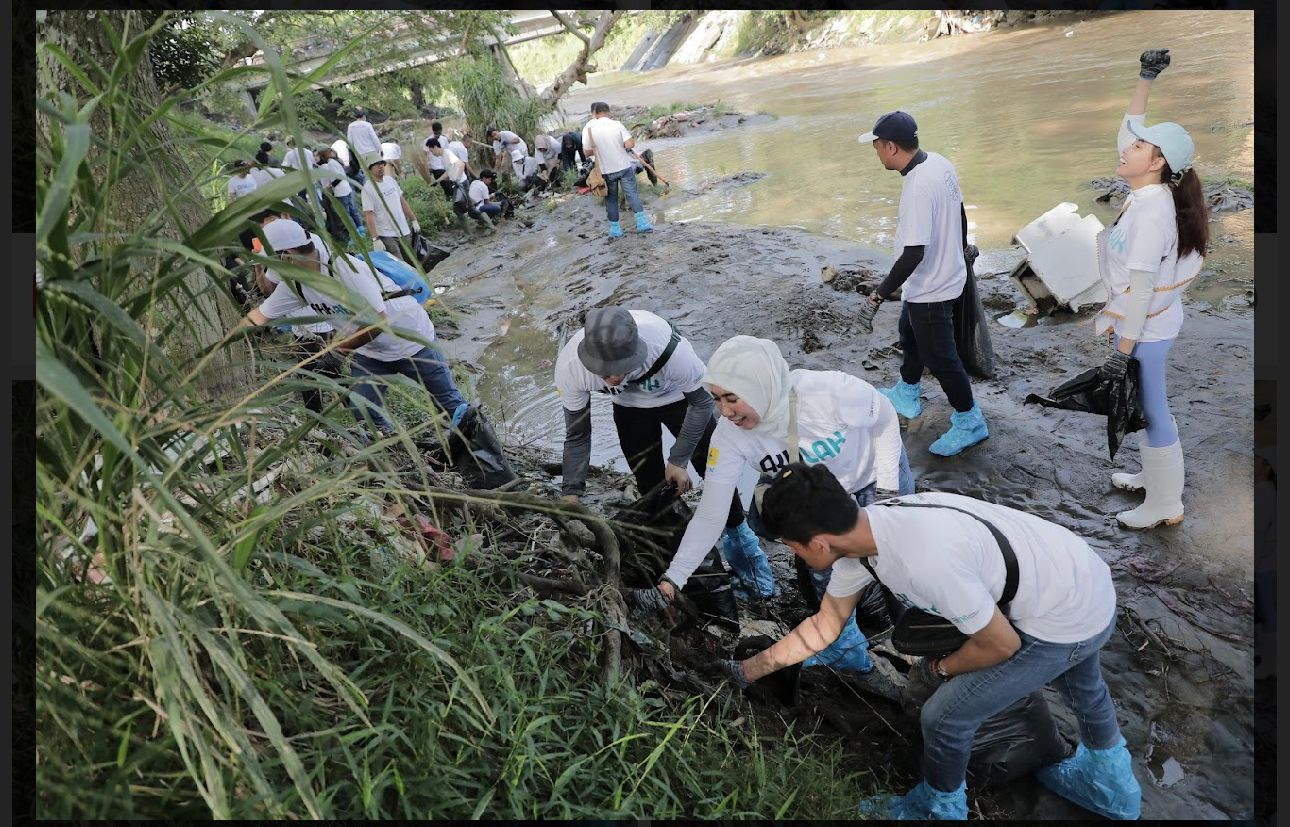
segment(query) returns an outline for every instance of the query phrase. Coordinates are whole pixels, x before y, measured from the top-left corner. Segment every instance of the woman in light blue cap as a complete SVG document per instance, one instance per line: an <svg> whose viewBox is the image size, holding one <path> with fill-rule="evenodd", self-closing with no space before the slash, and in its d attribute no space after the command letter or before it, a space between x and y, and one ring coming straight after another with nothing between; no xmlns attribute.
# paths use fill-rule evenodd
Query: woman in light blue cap
<svg viewBox="0 0 1290 827"><path fill-rule="evenodd" d="M1116 515L1120 524L1141 530L1183 521L1184 460L1176 423L1169 410L1166 385L1166 357L1183 323L1182 290L1199 272L1208 242L1208 208L1199 178L1192 167L1195 143L1183 127L1171 121L1145 126L1146 104L1153 79L1170 63L1169 49L1152 49L1140 55L1140 79L1120 128L1118 173L1132 189L1116 221L1098 236L1099 269L1110 298L1094 320L1096 334L1109 333L1113 351L1100 370L1105 378L1122 382L1131 356L1139 362L1141 398L1147 425L1140 447L1142 470L1135 474L1117 473L1111 477L1114 487L1133 491L1146 490L1143 505Z"/></svg>

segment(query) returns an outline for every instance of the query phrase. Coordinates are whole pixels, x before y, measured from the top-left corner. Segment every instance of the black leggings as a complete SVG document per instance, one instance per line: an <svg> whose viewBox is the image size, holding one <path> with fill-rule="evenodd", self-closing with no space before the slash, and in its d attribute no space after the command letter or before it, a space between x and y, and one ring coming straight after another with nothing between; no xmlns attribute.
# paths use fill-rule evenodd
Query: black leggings
<svg viewBox="0 0 1290 827"><path fill-rule="evenodd" d="M668 405L652 408L641 408L613 405L614 419L621 447L636 480L641 497L661 487L665 482L663 453L660 426L666 427L675 436L679 433L689 404L683 399ZM716 418L711 418L690 459L701 478L705 475L710 439L716 425ZM737 490L733 496L726 527L738 526L744 519L744 512Z"/></svg>
<svg viewBox="0 0 1290 827"><path fill-rule="evenodd" d="M957 303L963 300L962 296L953 300L926 303L904 302L898 327L903 351L903 360L900 372L903 381L911 385L919 382L925 365L937 379L955 411L962 413L971 410L974 404L970 382L957 350L953 318Z"/></svg>
<svg viewBox="0 0 1290 827"><path fill-rule="evenodd" d="M305 337L296 337L292 347L295 357L301 362L313 356L326 347L333 333L320 334L320 339ZM305 368L311 371L338 380L341 375L333 366L334 361L325 358L313 361ZM301 389L304 404L310 410L316 413L322 413L322 392L316 388Z"/></svg>

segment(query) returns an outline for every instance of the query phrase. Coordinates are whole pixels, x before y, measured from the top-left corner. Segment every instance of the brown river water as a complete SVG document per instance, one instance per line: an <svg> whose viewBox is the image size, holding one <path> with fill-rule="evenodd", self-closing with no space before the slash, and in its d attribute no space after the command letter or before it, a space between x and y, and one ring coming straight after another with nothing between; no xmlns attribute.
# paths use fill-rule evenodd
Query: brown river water
<svg viewBox="0 0 1290 827"><path fill-rule="evenodd" d="M573 196L539 201L490 236L443 235L454 253L431 273L458 326L441 325L444 349L473 373L475 391L507 440L541 446L557 462L564 430L551 370L560 339L589 307L610 304L653 310L675 322L703 357L738 332L775 339L793 367L846 370L880 387L893 383L899 365L895 309L881 311L869 337L852 324L861 296L821 285L823 264L861 264L886 273L900 184L856 138L884 111L902 107L918 118L923 144L957 164L977 246L979 286L989 316L1002 317L1022 302L1007 274L1022 255L1010 242L1014 232L1059 202L1070 201L1109 224L1115 213L1095 201L1087 182L1115 174L1115 132L1136 78L1137 55L1147 47L1171 47L1174 62L1155 86L1147 121L1177 120L1192 131L1202 179L1253 178L1252 17L1249 13L1148 13L1109 14L1080 23L943 39L593 78L565 101L571 120L583 118L592 99L625 106L720 100L731 109L775 118L648 144L672 191L643 194L657 231L627 238L607 244L601 199ZM1144 793L1143 818L1252 818L1254 811L1252 678L1271 666L1255 667L1252 638L1253 522L1252 460L1253 408L1252 210L1219 215L1211 226L1215 242L1201 277L1187 292L1185 325L1171 356L1170 395L1187 459L1186 521L1145 534L1122 531L1112 516L1136 501L1108 484L1111 471L1137 467L1137 435L1109 461L1102 419L1021 404L1105 358L1105 343L1091 337L1087 314L1056 314L1028 328L991 324L998 369L993 379L973 382L992 437L959 457L936 459L926 448L948 425L945 398L933 380L924 383L924 413L903 434L920 489L955 491L1024 509L1077 531L1113 566L1121 608L1119 627L1102 658ZM1078 819L1082 812L1023 780L985 799L982 814ZM593 464L624 470L607 401L593 406ZM787 550L774 546L771 564L790 581ZM1053 700L1065 733L1075 732L1073 719Z"/></svg>

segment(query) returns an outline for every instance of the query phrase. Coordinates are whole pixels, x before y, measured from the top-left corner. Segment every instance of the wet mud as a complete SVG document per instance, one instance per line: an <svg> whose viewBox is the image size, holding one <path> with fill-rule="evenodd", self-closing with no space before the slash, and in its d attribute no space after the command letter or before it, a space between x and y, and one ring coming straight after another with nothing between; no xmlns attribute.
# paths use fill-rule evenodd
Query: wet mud
<svg viewBox="0 0 1290 827"><path fill-rule="evenodd" d="M991 437L958 457L935 458L926 447L948 427L949 406L933 377L925 377L923 415L902 427L919 490L946 490L1009 505L1066 526L1084 537L1112 567L1119 597L1117 631L1101 656L1143 791L1143 818L1248 818L1253 815L1252 560L1253 311L1241 285L1233 296L1187 301L1186 322L1170 358L1170 397L1187 459L1186 519L1181 525L1138 533L1119 528L1113 514L1136 505L1139 496L1111 488L1111 472L1136 467L1138 437L1130 436L1115 461L1108 460L1103 420L1086 414L1022 406L1027 393L1043 393L1105 358L1107 342L1092 335L1091 315L1054 314L1019 328L990 322L997 368L994 380L973 382ZM455 319L455 330L441 325L444 349L476 374L484 403L506 437L546 451L549 471L558 472L562 427L551 371L557 347L591 307L614 304L651 310L674 322L704 359L728 336L745 334L774 339L793 367L846 370L880 387L894 383L900 361L895 303L880 310L871 336L853 322L868 283L886 270L889 254L851 241L789 229L667 220L668 213L706 187L737 187L756 176L739 174L662 194L646 186L643 198L656 227L651 235L633 233L630 215L624 215L625 238L609 242L601 199L568 194L527 204L518 213L533 223L504 222L491 237L449 233L437 241L457 248L432 274L447 289L438 299ZM771 731L781 719L835 738L863 767L890 767L892 787L903 788L917 779L917 723L903 716L897 704L819 668L802 671L801 701L790 709L765 694L752 705ZM975 812L986 817L1082 818L1088 815L1026 779L1003 788L970 791ZM780 636L808 612L794 588L790 551L775 544L769 552L783 595L745 611L743 634ZM1006 276L1017 250L983 250L978 265L978 289L990 316L1005 315L1023 300ZM671 640L672 668L681 670L734 647L736 636L696 627ZM592 474L587 502L608 512L635 497L629 477L601 468ZM1049 702L1068 741L1077 734L1074 718L1053 693ZM821 280L826 265L837 270L831 284ZM897 656L879 653L899 669L908 668ZM601 420L595 438L613 426Z"/></svg>

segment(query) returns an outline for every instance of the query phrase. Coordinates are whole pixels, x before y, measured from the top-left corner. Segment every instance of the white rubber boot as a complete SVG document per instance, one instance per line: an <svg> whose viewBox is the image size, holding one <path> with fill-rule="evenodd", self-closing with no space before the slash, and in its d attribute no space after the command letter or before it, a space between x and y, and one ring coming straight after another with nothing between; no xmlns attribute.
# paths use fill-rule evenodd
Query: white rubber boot
<svg viewBox="0 0 1290 827"><path fill-rule="evenodd" d="M1144 445L1140 448L1143 466L1141 474L1146 492L1145 502L1137 508L1117 514L1117 520L1125 527L1136 529L1149 529L1162 524L1171 525L1183 522L1184 512L1181 497L1184 484L1184 460L1180 441L1175 441L1172 445L1161 448L1155 448Z"/></svg>
<svg viewBox="0 0 1290 827"><path fill-rule="evenodd" d="M1131 473L1117 472L1112 475L1111 480L1113 487L1118 489L1130 491L1141 491L1145 487L1144 474L1140 471L1136 473Z"/></svg>

